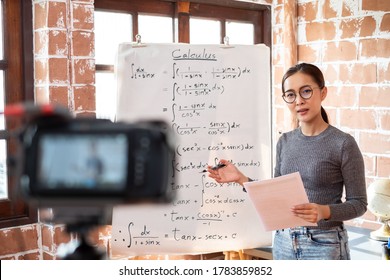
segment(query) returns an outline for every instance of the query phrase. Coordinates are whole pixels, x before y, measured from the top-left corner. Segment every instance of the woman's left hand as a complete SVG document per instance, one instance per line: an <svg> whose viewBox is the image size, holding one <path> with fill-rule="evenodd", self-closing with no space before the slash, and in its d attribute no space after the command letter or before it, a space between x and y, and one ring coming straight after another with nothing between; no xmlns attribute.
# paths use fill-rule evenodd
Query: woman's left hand
<svg viewBox="0 0 390 280"><path fill-rule="evenodd" d="M330 217L330 209L328 205L321 205L314 203L305 203L307 204L303 204L292 206L291 210L294 215L303 219L306 221L310 222L315 223L323 219L329 219Z"/></svg>

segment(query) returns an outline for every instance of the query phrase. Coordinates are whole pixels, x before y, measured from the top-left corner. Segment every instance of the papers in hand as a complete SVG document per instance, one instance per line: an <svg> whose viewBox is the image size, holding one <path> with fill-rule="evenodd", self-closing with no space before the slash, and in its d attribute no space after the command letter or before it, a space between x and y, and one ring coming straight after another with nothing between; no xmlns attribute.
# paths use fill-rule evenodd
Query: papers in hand
<svg viewBox="0 0 390 280"><path fill-rule="evenodd" d="M298 172L286 175L267 180L248 182L243 184L257 212L264 229L268 231L293 227L298 226L316 226L317 224L308 222L298 217L294 216L290 209L292 206L305 203L309 203L302 181L300 174Z"/></svg>

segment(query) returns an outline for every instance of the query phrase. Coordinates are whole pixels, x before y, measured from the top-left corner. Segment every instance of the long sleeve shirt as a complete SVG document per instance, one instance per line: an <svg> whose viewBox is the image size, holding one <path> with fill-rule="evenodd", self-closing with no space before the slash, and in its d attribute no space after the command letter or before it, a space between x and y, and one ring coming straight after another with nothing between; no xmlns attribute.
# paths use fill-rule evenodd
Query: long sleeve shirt
<svg viewBox="0 0 390 280"><path fill-rule="evenodd" d="M306 136L302 133L300 127L294 130L283 134L278 141L276 152L276 164L274 172L275 177L299 171L309 200L309 202L324 205L329 205L331 213L331 217L326 220L322 220L318 222L318 227L323 228L327 228L341 225L343 221L352 219L360 216L364 214L367 208L367 198L363 157L355 140L352 136L330 125L327 129L317 136Z"/></svg>

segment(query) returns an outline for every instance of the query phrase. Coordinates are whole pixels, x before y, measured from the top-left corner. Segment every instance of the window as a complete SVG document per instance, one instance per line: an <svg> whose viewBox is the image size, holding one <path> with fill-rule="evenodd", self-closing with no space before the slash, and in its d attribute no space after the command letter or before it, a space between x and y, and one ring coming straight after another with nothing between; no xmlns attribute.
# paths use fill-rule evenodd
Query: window
<svg viewBox="0 0 390 280"><path fill-rule="evenodd" d="M119 0L95 1L95 42L96 76L95 82L96 90L96 117L101 118L115 119L116 97L116 92L114 72L115 57L117 50L118 44L122 42L131 42L135 41L135 36L140 33L142 42L165 43L172 43L174 40L174 33L172 29L173 23L174 7L171 3L164 1L147 0L143 1L135 1L131 0L126 2Z"/></svg>
<svg viewBox="0 0 390 280"><path fill-rule="evenodd" d="M171 43L175 42L201 44L222 44L227 37L230 44L257 44L262 43L271 46L271 14L269 6L230 0L202 0L186 1L164 0L95 0L95 13L96 83L96 115L100 118L115 119L116 92L114 74L115 55L118 43L135 41L135 36L140 34L142 42L163 43Z"/></svg>
<svg viewBox="0 0 390 280"><path fill-rule="evenodd" d="M194 44L219 44L220 42L221 25L219 20L206 19L190 17L190 42Z"/></svg>
<svg viewBox="0 0 390 280"><path fill-rule="evenodd" d="M12 1L0 0L0 106L0 110L3 111L5 105L26 100L33 100L33 58L32 35L32 0L14 0ZM0 227L8 227L35 222L37 217L37 213L36 209L29 208L14 188L16 180L11 168L6 164L8 156L15 154L16 144L14 139L5 141L6 137L7 131L15 129L17 124L11 120L6 120L3 115L0 118Z"/></svg>
<svg viewBox="0 0 390 280"><path fill-rule="evenodd" d="M8 199L8 189L7 168L6 163L7 159L6 142L3 138L0 141L0 199ZM3 112L4 110L4 103L5 99L4 94L4 69L3 71L4 66L2 65L0 72L0 111ZM0 38L3 38L3 3L1 0L0 5ZM3 50L4 48L3 43L3 39L0 43L0 59L2 63L4 60L4 55ZM0 115L0 130L5 130L5 119L3 115Z"/></svg>
<svg viewBox="0 0 390 280"><path fill-rule="evenodd" d="M226 34L229 39L229 43L234 44L243 44L250 45L254 44L254 39L252 35L253 33L254 35L254 28L253 24L249 23L236 22L232 21L227 21L226 24Z"/></svg>
<svg viewBox="0 0 390 280"><path fill-rule="evenodd" d="M104 12L95 11L95 56L97 67L95 82L96 90L96 106L97 116L101 118L113 119L114 117L113 111L116 104L116 95L114 86L115 84L113 70L113 66L115 62L115 56L117 47L120 42L132 41L132 15L124 13ZM113 32L114 29L117 32Z"/></svg>
<svg viewBox="0 0 390 280"><path fill-rule="evenodd" d="M4 71L6 68L6 63L4 57L4 21L3 17L4 11L4 5L2 0L0 3L0 38L2 39L0 42L0 56L1 62L0 67L0 111L3 112L5 107L4 84ZM6 139L5 141L4 136L0 136L0 200L8 199L8 190L7 167L7 163L6 165L7 158ZM0 115L0 130L5 132L5 120L4 115Z"/></svg>
<svg viewBox="0 0 390 280"><path fill-rule="evenodd" d="M173 41L172 18L166 16L144 15L138 15L139 29L139 34L142 35L142 41L148 43L146 42L161 43L172 43ZM158 26L158 32L156 32L156 26Z"/></svg>

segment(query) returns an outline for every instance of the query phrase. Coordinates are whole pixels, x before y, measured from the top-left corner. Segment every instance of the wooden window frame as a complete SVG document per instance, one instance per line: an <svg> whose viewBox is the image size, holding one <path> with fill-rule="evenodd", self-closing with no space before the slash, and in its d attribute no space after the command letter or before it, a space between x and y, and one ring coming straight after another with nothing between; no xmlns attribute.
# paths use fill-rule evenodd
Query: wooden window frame
<svg viewBox="0 0 390 280"><path fill-rule="evenodd" d="M226 34L225 24L226 20L233 20L251 23L254 25L254 44L264 44L271 47L271 6L267 5L229 0L193 0L189 1L167 0L145 0L141 1L135 0L94 0L95 10L101 11L129 13L132 17L133 34L138 34L138 13L149 14L164 16L169 16L173 19L177 18L178 22L178 30L173 31L178 33L178 43L189 43L190 39L190 16L208 19L217 19L221 21L221 45ZM113 72L113 65L108 65L96 64L96 71L101 72Z"/></svg>
<svg viewBox="0 0 390 280"><path fill-rule="evenodd" d="M4 57L0 64L1 69L4 70L4 87L5 104L9 104L26 101L30 101L34 100L33 54L32 0L2 0L3 4ZM26 203L17 188L17 179L12 169L8 164L8 199L0 199L0 228L10 227L33 223L37 221L37 209ZM16 154L17 146L16 139L11 139L7 141L7 153L8 157ZM19 123L15 120L7 120L5 133L18 127Z"/></svg>

